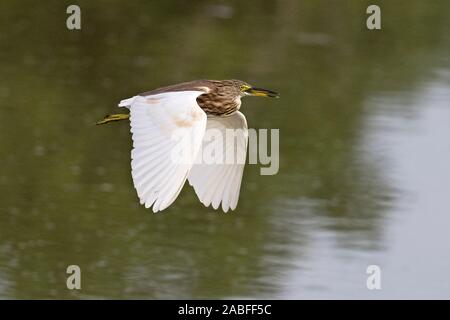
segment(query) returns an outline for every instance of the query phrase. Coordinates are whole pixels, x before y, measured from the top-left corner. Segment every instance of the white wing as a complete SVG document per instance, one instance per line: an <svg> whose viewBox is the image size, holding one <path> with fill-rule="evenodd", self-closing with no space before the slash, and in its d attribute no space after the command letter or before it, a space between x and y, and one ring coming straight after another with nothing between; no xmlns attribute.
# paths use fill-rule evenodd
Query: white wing
<svg viewBox="0 0 450 320"><path fill-rule="evenodd" d="M120 106L129 107L133 147L131 155L132 178L141 203L147 208L153 205L153 212L161 211L166 208L176 199L184 184L200 147L206 127L206 115L197 104L196 98L204 92L196 91L182 91L180 92L171 92L148 96L137 96L121 101Z"/></svg>
<svg viewBox="0 0 450 320"><path fill-rule="evenodd" d="M227 117L208 117L207 124L201 151L197 156L197 159L189 174L188 180L191 186L193 186L200 201L206 206L212 205L214 209L217 209L221 202L223 211L234 210L237 205L246 156L248 136L247 124L244 114L237 112L232 115ZM217 137L220 132L223 139ZM212 158L219 161L212 162ZM210 155L216 155L211 158ZM215 150L219 152L211 152Z"/></svg>

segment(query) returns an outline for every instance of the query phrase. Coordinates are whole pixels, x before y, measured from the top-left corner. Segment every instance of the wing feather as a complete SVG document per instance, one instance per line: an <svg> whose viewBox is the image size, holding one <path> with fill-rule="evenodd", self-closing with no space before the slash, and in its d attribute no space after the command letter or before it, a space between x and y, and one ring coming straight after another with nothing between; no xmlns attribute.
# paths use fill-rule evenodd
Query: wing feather
<svg viewBox="0 0 450 320"><path fill-rule="evenodd" d="M216 210L222 203L222 210L226 213L229 209L234 210L237 205L242 177L244 168L248 137L247 126L246 119L242 113L238 112L228 117L212 117L208 118L206 130L219 130L224 138L211 141L206 139L207 134L204 135L204 140L202 146L203 151L211 144L216 144L213 149L217 150L221 149L224 155L233 153L235 155L240 154L245 155L240 163L235 157L232 163L223 162L219 163L209 163L205 161L203 152L198 154L196 162L189 173L188 180L190 184L194 189L200 201L206 206L211 206ZM226 133L226 129L242 129L241 134L237 134L236 138L230 139ZM222 160L226 160L224 156Z"/></svg>
<svg viewBox="0 0 450 320"><path fill-rule="evenodd" d="M197 91L179 91L157 94L150 97L137 96L121 101L120 105L130 109L130 118L133 143L133 149L131 153L131 162L133 182L141 203L147 208L153 206L153 211L157 212L165 209L175 200L182 188L194 163L188 159L195 159L201 145L206 125L206 115L197 104L196 99L203 92ZM173 149L180 146L180 140L173 139L175 136L187 138L189 143L180 147L182 153L188 156L186 161L179 161L174 158Z"/></svg>

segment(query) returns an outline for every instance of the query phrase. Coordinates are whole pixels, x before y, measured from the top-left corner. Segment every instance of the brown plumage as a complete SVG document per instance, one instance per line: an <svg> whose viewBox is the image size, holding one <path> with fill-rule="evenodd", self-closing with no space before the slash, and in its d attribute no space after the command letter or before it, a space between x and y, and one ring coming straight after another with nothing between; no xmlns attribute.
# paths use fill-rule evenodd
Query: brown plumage
<svg viewBox="0 0 450 320"><path fill-rule="evenodd" d="M197 101L199 105L207 115L220 116L224 116L229 115L239 110L241 103L240 99L243 95L242 87L252 87L243 81L231 79L233 80L197 80L178 84L160 88L139 94L142 96L148 96L167 92L186 91L199 91L206 92L197 98Z"/></svg>

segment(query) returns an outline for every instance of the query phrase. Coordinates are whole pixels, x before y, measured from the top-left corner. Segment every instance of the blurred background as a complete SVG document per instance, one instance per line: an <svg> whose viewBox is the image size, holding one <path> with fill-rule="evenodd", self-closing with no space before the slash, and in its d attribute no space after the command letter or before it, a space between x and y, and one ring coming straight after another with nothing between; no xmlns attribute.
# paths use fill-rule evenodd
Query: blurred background
<svg viewBox="0 0 450 320"><path fill-rule="evenodd" d="M81 8L82 30L73 32L66 28L66 8L75 1L5 1L0 2L0 165L0 298L113 298L117 299L208 298L450 298L450 4L449 0L359 1L309 1L287 0L269 1L76 1ZM199 78L220 79L235 78L280 92L280 100L247 98L241 110L247 116L249 128L280 128L280 170L276 176L260 176L260 165L246 165L237 211L227 214L204 207L187 184L175 203L161 214L153 214L140 205L130 175L131 138L127 122L98 127L93 124L107 114L123 111L116 108L117 101L154 88ZM381 7L382 30L372 32L366 28L366 6L376 3ZM81 291L66 289L66 267L72 264L81 266ZM382 268L382 290L368 290L366 268L374 263Z"/></svg>

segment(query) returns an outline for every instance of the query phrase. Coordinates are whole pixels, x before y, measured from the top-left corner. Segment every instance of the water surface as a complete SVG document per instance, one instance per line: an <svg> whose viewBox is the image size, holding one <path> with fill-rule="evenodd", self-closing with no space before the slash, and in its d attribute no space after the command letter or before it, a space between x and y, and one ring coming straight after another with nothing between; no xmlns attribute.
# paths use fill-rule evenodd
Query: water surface
<svg viewBox="0 0 450 320"><path fill-rule="evenodd" d="M82 9L82 31L68 31L65 27L65 1L47 1L45 5L26 1L3 1L0 5L0 97L2 102L0 130L0 298L288 298L450 298L450 226L450 124L450 3L446 1L378 1L382 9L382 31L370 31L365 28L366 1L275 1L257 4L239 1L127 1L78 1ZM190 187L186 185L176 202L162 214L156 215L140 206L130 178L131 139L127 122L98 127L92 123L115 110L119 100L161 86L199 78L236 78L281 92L280 100L246 98L242 107L251 128L280 128L280 170L276 176L259 176L260 165L247 165L237 211L226 214L203 207ZM66 266L76 264L82 268L82 291L69 291L66 287ZM382 269L382 290L366 289L366 268L373 263Z"/></svg>

